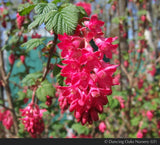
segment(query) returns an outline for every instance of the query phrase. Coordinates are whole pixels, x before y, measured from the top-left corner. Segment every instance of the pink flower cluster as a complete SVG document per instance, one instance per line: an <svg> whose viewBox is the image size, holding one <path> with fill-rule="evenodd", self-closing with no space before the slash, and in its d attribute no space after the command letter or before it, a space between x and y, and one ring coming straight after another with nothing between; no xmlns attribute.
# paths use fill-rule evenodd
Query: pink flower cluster
<svg viewBox="0 0 160 145"><path fill-rule="evenodd" d="M156 72L156 68L155 65L152 65L150 69L152 70L148 70L148 73L150 73L152 77L153 76L154 76Z"/></svg>
<svg viewBox="0 0 160 145"><path fill-rule="evenodd" d="M141 89L143 87L143 83L144 83L143 79L139 79L138 82L138 89Z"/></svg>
<svg viewBox="0 0 160 145"><path fill-rule="evenodd" d="M57 45L62 50L61 55L63 59L62 63L67 65L62 66L58 66L62 68L61 75L66 78L65 82L67 86L59 86L58 88L60 91L59 101L62 112L69 108L70 112L74 111L74 115L78 122L81 122L83 125L87 123L91 124L99 119L97 114L103 112L103 106L107 104L108 102L106 95L110 95L112 92L112 86L115 85L113 82L114 77L111 75L116 71L117 65L113 65L105 62L103 60L104 53L108 58L112 58L112 50L116 49L118 45L113 45L112 42L117 38L104 38L102 32L101 27L105 23L97 19L97 15L93 15L90 20L84 22L85 26L78 25L77 29L74 35L68 36L67 34L61 35L58 37L61 42ZM90 44L90 40L93 40L99 48L99 51L94 51Z"/></svg>
<svg viewBox="0 0 160 145"><path fill-rule="evenodd" d="M103 133L105 132L106 128L106 124L103 122L102 121L99 125L99 131Z"/></svg>
<svg viewBox="0 0 160 145"><path fill-rule="evenodd" d="M23 124L24 124L25 128L33 138L35 138L43 132L44 128L44 123L42 118L43 114L43 112L46 110L42 109L39 109L39 106L36 104L30 103L26 108L19 110L22 112L22 116L23 116L25 117L21 119Z"/></svg>
<svg viewBox="0 0 160 145"><path fill-rule="evenodd" d="M18 12L16 16L17 18L17 25L20 30L24 22L25 18L25 16L20 16Z"/></svg>
<svg viewBox="0 0 160 145"><path fill-rule="evenodd" d="M145 128L143 129L138 131L137 134L137 138L141 138L145 137L146 133L147 135L148 130Z"/></svg>
<svg viewBox="0 0 160 145"><path fill-rule="evenodd" d="M148 110L146 114L147 117L150 122L154 116L153 111Z"/></svg>
<svg viewBox="0 0 160 145"><path fill-rule="evenodd" d="M25 55L21 55L20 58L21 61L24 65L25 59Z"/></svg>
<svg viewBox="0 0 160 145"><path fill-rule="evenodd" d="M37 33L33 34L32 33L32 38L41 38L41 35Z"/></svg>
<svg viewBox="0 0 160 145"><path fill-rule="evenodd" d="M8 59L10 64L13 65L15 61L15 57L14 54L11 54Z"/></svg>
<svg viewBox="0 0 160 145"><path fill-rule="evenodd" d="M1 24L5 29L7 25L5 19L6 15L2 12L5 12L3 11L7 9L3 7L0 7L0 14L2 17L2 23Z"/></svg>
<svg viewBox="0 0 160 145"><path fill-rule="evenodd" d="M27 42L28 38L27 35L24 35L23 38L23 43Z"/></svg>
<svg viewBox="0 0 160 145"><path fill-rule="evenodd" d="M5 125L6 129L10 130L10 129L13 124L13 118L10 111L9 110L5 110L4 109L0 110L0 122L1 120L4 127Z"/></svg>

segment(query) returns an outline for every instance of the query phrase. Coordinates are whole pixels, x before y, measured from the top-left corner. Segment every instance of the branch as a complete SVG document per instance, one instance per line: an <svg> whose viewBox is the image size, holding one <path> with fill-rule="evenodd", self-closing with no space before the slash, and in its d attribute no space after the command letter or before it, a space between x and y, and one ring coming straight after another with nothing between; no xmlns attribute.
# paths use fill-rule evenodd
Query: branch
<svg viewBox="0 0 160 145"><path fill-rule="evenodd" d="M50 62L53 55L56 44L58 37L58 36L56 33L54 36L53 44L50 50L49 55L50 53L48 60L47 65L44 71L42 81L44 81L50 68Z"/></svg>
<svg viewBox="0 0 160 145"><path fill-rule="evenodd" d="M130 76L126 69L123 65L123 64L120 65L121 69L122 71L123 69L123 71L129 80L130 80Z"/></svg>
<svg viewBox="0 0 160 145"><path fill-rule="evenodd" d="M9 82L13 84L19 88L21 89L25 89L23 87L18 84L14 82L9 80Z"/></svg>
<svg viewBox="0 0 160 145"><path fill-rule="evenodd" d="M6 110L10 110L12 113L13 111L14 110L10 108L5 106L4 104L0 104L0 106L4 107Z"/></svg>
<svg viewBox="0 0 160 145"><path fill-rule="evenodd" d="M12 65L11 66L11 67L6 77L5 76L5 80L8 80L12 72L14 64Z"/></svg>

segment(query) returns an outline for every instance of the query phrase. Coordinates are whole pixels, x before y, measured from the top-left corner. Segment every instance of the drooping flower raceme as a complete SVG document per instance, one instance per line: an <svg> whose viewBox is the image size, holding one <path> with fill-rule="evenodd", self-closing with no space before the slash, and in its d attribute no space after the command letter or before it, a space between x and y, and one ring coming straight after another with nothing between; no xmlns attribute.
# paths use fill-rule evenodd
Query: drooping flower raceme
<svg viewBox="0 0 160 145"><path fill-rule="evenodd" d="M62 68L61 75L66 78L65 82L67 86L61 86L57 87L59 91L59 98L60 106L63 112L69 108L70 112L74 111L74 115L78 122L81 122L83 125L87 123L92 124L93 122L98 120L98 113L103 113L103 106L107 104L108 102L106 95L110 95L112 92L112 87L114 84L113 79L114 81L113 73L116 71L117 65L113 65L109 63L105 63L103 60L103 56L106 55L106 57L111 58L112 56L112 51L116 49L118 45L113 45L112 42L117 38L104 38L102 31L100 27L104 25L104 22L98 20L97 15L93 15L90 20L84 22L85 26L78 25L75 34L71 36L66 35L68 34L60 35L58 37L61 42L57 46L62 50L61 55L64 60L62 62L64 66L58 66ZM99 48L99 51L94 51L90 44L92 39Z"/></svg>
<svg viewBox="0 0 160 145"><path fill-rule="evenodd" d="M10 130L10 129L13 124L13 118L10 111L9 110L5 110L3 109L1 110L0 111L0 122L1 120L3 125L6 129Z"/></svg>
<svg viewBox="0 0 160 145"><path fill-rule="evenodd" d="M18 15L20 14L18 12L16 16L17 18L17 25L20 30L24 22L25 18L25 16Z"/></svg>
<svg viewBox="0 0 160 145"><path fill-rule="evenodd" d="M44 128L44 123L42 118L44 110L45 109L39 109L39 106L37 104L31 103L25 108L20 110L22 112L22 116L25 117L21 119L23 124L24 124L25 128L33 138L35 138L43 132Z"/></svg>

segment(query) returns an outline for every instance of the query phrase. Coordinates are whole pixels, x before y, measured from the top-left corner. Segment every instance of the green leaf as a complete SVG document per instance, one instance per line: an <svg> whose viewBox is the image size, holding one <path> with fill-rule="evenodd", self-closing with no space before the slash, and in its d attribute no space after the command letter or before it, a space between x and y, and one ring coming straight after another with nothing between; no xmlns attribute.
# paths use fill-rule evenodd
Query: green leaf
<svg viewBox="0 0 160 145"><path fill-rule="evenodd" d="M85 126L80 125L82 124L76 123L72 125L72 129L78 133L79 135L82 134L88 135L89 133L89 129Z"/></svg>
<svg viewBox="0 0 160 145"><path fill-rule="evenodd" d="M58 75L60 73L61 69L61 68L56 65L55 65L53 69L53 75L54 77Z"/></svg>
<svg viewBox="0 0 160 145"><path fill-rule="evenodd" d="M148 127L148 122L147 121L143 121L143 123L141 127L139 128L143 129Z"/></svg>
<svg viewBox="0 0 160 145"><path fill-rule="evenodd" d="M113 0L108 0L109 5Z"/></svg>
<svg viewBox="0 0 160 145"><path fill-rule="evenodd" d="M18 42L19 38L19 36L18 38L15 34L14 36L12 36L8 43L10 45L16 44Z"/></svg>
<svg viewBox="0 0 160 145"><path fill-rule="evenodd" d="M40 103L40 105L39 106L43 108L48 108L48 106L44 103Z"/></svg>
<svg viewBox="0 0 160 145"><path fill-rule="evenodd" d="M32 98L33 91L29 89L27 89L27 93L26 97L28 98Z"/></svg>
<svg viewBox="0 0 160 145"><path fill-rule="evenodd" d="M83 7L79 6L77 6L78 10L79 8L80 18L87 17L88 17L88 15L84 9Z"/></svg>
<svg viewBox="0 0 160 145"><path fill-rule="evenodd" d="M138 13L138 17L139 16L148 14L147 13L147 11L145 10L142 10L138 11L137 15Z"/></svg>
<svg viewBox="0 0 160 145"><path fill-rule="evenodd" d="M119 24L119 19L121 18L117 17L115 17L112 19L112 23Z"/></svg>
<svg viewBox="0 0 160 145"><path fill-rule="evenodd" d="M0 104L3 104L3 100L0 99Z"/></svg>
<svg viewBox="0 0 160 145"><path fill-rule="evenodd" d="M36 5L34 4L26 3L24 4L20 4L18 8L18 11L21 16L29 14L34 8Z"/></svg>
<svg viewBox="0 0 160 145"><path fill-rule="evenodd" d="M45 14L53 10L57 10L57 8L55 4L51 3L40 3L35 7L35 11L38 15Z"/></svg>
<svg viewBox="0 0 160 145"><path fill-rule="evenodd" d="M17 93L19 97L18 99L19 101L24 99L26 95L24 92L20 91Z"/></svg>
<svg viewBox="0 0 160 145"><path fill-rule="evenodd" d="M36 39L31 39L25 43L22 44L21 47L26 47L26 52L28 52L34 48L39 46L40 45L44 45L43 42L46 38L36 38L38 39L34 38Z"/></svg>
<svg viewBox="0 0 160 145"><path fill-rule="evenodd" d="M103 114L99 114L100 121L101 120L105 120L106 118L106 114L104 112Z"/></svg>
<svg viewBox="0 0 160 145"><path fill-rule="evenodd" d="M39 2L39 0L31 0L34 4L38 4Z"/></svg>
<svg viewBox="0 0 160 145"><path fill-rule="evenodd" d="M1 50L4 51L2 50L7 50L7 51L11 49L11 46L7 44L3 46Z"/></svg>
<svg viewBox="0 0 160 145"><path fill-rule="evenodd" d="M56 4L61 2L61 0L53 0L52 3Z"/></svg>
<svg viewBox="0 0 160 145"><path fill-rule="evenodd" d="M47 81L43 81L36 91L36 95L39 100L43 102L47 101L46 100L46 96L49 95L51 97L53 97L55 93L55 89L51 83L50 83L46 80Z"/></svg>
<svg viewBox="0 0 160 145"><path fill-rule="evenodd" d="M53 29L54 32L58 34L62 34L66 33L69 34L73 34L73 32L76 28L78 23L79 16L79 12L78 8L74 5L71 4L61 9L61 11L53 11L53 10L48 13L45 20L46 28L49 31Z"/></svg>
<svg viewBox="0 0 160 145"><path fill-rule="evenodd" d="M46 15L47 14L41 14L43 15L39 15L34 18L36 18L28 27L29 31L34 28L41 25L43 23L44 23Z"/></svg>
<svg viewBox="0 0 160 145"><path fill-rule="evenodd" d="M60 72L57 76L57 82L60 84L58 85L64 86L64 77L60 75Z"/></svg>
<svg viewBox="0 0 160 145"><path fill-rule="evenodd" d="M30 86L35 85L35 83L39 77L40 78L42 75L42 73L38 72L34 73L32 73L27 75L22 81L23 86Z"/></svg>
<svg viewBox="0 0 160 145"><path fill-rule="evenodd" d="M119 107L119 101L116 99L112 97L114 96L109 96L107 97L109 102L109 106L111 109Z"/></svg>
<svg viewBox="0 0 160 145"><path fill-rule="evenodd" d="M39 3L37 6L36 4L35 11L38 15L36 16L34 21L28 26L29 31L35 27L40 25L45 22L46 14L52 10L57 10L57 8L55 4L51 3Z"/></svg>
<svg viewBox="0 0 160 145"><path fill-rule="evenodd" d="M141 119L141 117L139 116L134 118L131 120L132 127L133 126L137 126L139 123Z"/></svg>

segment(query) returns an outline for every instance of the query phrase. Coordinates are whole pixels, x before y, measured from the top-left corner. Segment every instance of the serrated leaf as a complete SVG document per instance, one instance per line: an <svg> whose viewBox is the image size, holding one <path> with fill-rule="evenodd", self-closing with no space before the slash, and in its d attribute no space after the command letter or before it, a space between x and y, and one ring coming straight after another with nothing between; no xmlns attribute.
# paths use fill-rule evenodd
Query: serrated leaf
<svg viewBox="0 0 160 145"><path fill-rule="evenodd" d="M87 17L88 17L88 15L83 7L77 6L78 10L79 8L80 18Z"/></svg>
<svg viewBox="0 0 160 145"><path fill-rule="evenodd" d="M28 41L27 42L22 44L21 47L26 47L26 52L27 52L33 49L34 48L39 46L40 45L44 45L43 42L46 38L40 38L36 39L37 38L33 39L32 39Z"/></svg>
<svg viewBox="0 0 160 145"><path fill-rule="evenodd" d="M35 11L38 15L45 14L53 10L57 10L57 6L55 4L51 3L40 3L35 7Z"/></svg>
<svg viewBox="0 0 160 145"><path fill-rule="evenodd" d="M45 21L46 27L47 30L49 31L53 29L54 32L58 34L62 34L66 33L68 34L72 34L75 29L76 29L78 22L79 15L79 11L77 7L74 5L71 4L69 5L61 10L62 11L53 11L53 10L47 14Z"/></svg>
<svg viewBox="0 0 160 145"><path fill-rule="evenodd" d="M35 85L36 80L42 76L42 73L36 72L37 73L32 73L27 75L22 81L23 86L30 86Z"/></svg>
<svg viewBox="0 0 160 145"><path fill-rule="evenodd" d="M46 96L49 95L51 97L53 97L55 92L55 90L52 84L47 81L45 81L41 83L41 87L40 85L39 87L36 91L36 95L39 100L43 102L47 101L46 100Z"/></svg>
<svg viewBox="0 0 160 145"><path fill-rule="evenodd" d="M34 4L26 3L24 4L20 4L18 8L18 11L21 16L29 14L31 11L32 10L33 10L36 5Z"/></svg>
<svg viewBox="0 0 160 145"><path fill-rule="evenodd" d="M34 28L41 25L43 23L44 23L46 15L44 14L42 15L38 15L34 21L28 26L29 31Z"/></svg>

